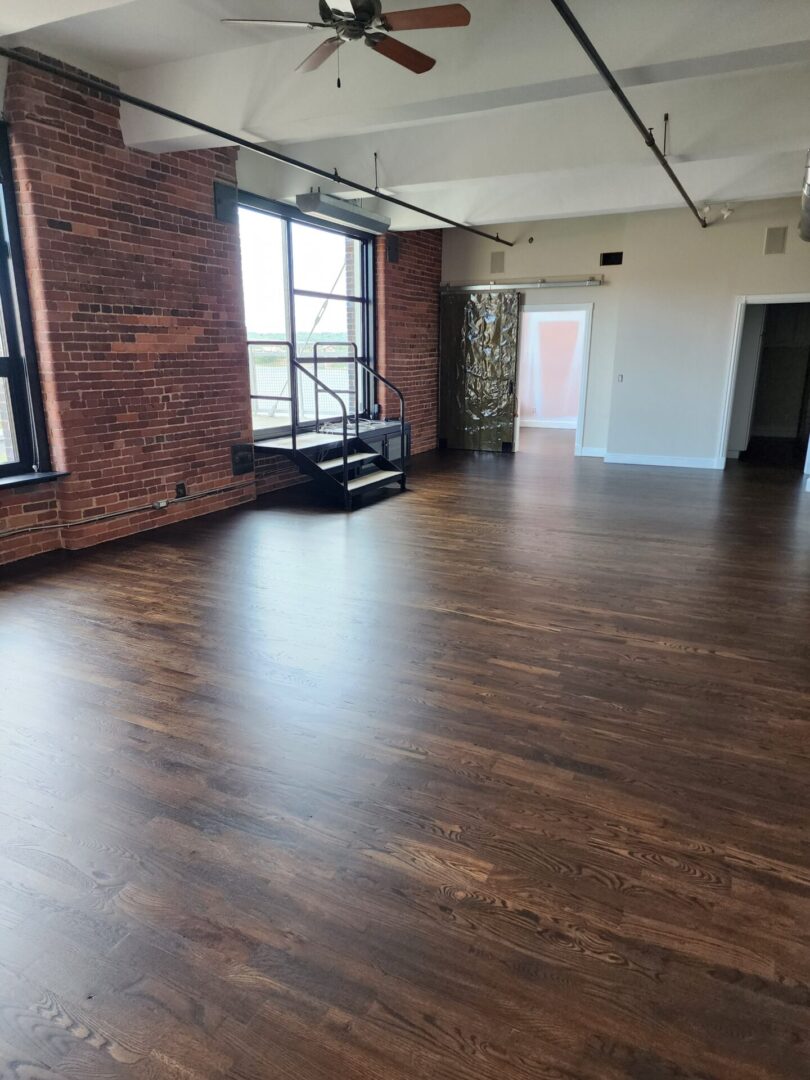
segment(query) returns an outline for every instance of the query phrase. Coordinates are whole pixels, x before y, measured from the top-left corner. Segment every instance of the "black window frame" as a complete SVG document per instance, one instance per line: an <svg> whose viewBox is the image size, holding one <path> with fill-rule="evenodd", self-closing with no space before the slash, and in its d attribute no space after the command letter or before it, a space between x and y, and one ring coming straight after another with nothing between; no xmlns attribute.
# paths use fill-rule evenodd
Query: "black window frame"
<svg viewBox="0 0 810 1080"><path fill-rule="evenodd" d="M16 201L16 192L7 123L0 122L0 305L7 348L7 356L0 351L0 377L8 378L18 460L0 465L0 479L37 473L50 473L51 466L28 293Z"/></svg>
<svg viewBox="0 0 810 1080"><path fill-rule="evenodd" d="M239 189L238 206L282 219L285 230L285 284L288 325L290 329L290 339L296 346L296 359L305 362L312 361L310 356L297 356L297 339L295 316L295 296L360 303L363 350L357 358L376 370L376 314L374 290L375 278L375 235L366 232L312 218L291 205ZM348 237L361 243L360 269L361 273L361 296L349 296L295 288L292 229L294 223ZM367 405L374 405L375 381L365 371L362 375L364 399ZM292 425L253 432L254 438L283 437L291 433ZM315 430L316 420L298 423L298 431ZM254 342L248 337L247 344L271 344L266 341Z"/></svg>

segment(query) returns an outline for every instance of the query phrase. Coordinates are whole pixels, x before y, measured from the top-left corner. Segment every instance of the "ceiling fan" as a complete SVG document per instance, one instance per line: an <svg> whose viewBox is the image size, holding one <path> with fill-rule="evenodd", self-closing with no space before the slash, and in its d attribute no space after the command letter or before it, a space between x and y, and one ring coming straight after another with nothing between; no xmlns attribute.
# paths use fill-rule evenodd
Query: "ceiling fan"
<svg viewBox="0 0 810 1080"><path fill-rule="evenodd" d="M325 29L333 31L335 36L323 42L299 64L296 70L308 72L317 69L347 41L364 40L366 45L382 55L417 74L425 73L435 66L435 59L390 36L386 32L466 26L470 23L470 12L461 4L448 4L382 14L382 0L350 0L352 10L348 12L333 8L324 0L319 0L319 21L305 21L270 19L222 19L223 23L294 28Z"/></svg>

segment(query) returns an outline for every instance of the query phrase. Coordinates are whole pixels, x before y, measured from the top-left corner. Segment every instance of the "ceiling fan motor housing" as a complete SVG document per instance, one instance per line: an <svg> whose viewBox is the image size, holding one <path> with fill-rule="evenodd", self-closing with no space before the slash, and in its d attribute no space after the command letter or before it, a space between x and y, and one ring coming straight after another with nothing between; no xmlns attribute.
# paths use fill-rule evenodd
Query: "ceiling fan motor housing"
<svg viewBox="0 0 810 1080"><path fill-rule="evenodd" d="M355 40L363 36L363 33L373 26L382 26L384 23L381 0L352 0L352 11L346 12L336 8L330 8L325 0L321 0L320 8L323 20L334 24L337 32L348 39Z"/></svg>
<svg viewBox="0 0 810 1080"><path fill-rule="evenodd" d="M222 22L292 27L306 27L311 30L322 29L330 31L334 35L324 41L297 66L296 70L310 72L318 69L347 41L362 40L378 54L417 74L425 73L434 67L436 60L404 42L388 36L392 32L464 26L470 25L470 13L463 4L453 3L393 12L386 15L382 10L382 0L350 0L351 12L334 7L326 0L318 0L320 22L283 19L226 19Z"/></svg>

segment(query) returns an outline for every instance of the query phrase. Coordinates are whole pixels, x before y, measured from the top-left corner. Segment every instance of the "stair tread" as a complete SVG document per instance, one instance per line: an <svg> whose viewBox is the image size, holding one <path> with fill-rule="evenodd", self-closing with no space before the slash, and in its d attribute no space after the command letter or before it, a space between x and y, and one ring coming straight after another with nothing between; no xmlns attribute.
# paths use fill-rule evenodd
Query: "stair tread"
<svg viewBox="0 0 810 1080"><path fill-rule="evenodd" d="M390 482L401 479L403 473L398 470L377 470L377 471L348 481L348 490L351 491L377 483L383 483Z"/></svg>
<svg viewBox="0 0 810 1080"><path fill-rule="evenodd" d="M342 435L315 433L301 433L297 435L296 445L299 450L342 443ZM282 437L284 438L261 440L255 443L256 446L266 449L293 450L293 441L291 437Z"/></svg>
<svg viewBox="0 0 810 1080"><path fill-rule="evenodd" d="M352 453L347 456L347 462L350 466L361 462L374 460L380 456L377 452ZM335 470L343 466L343 457L341 455L324 461L316 462L317 466L325 471Z"/></svg>

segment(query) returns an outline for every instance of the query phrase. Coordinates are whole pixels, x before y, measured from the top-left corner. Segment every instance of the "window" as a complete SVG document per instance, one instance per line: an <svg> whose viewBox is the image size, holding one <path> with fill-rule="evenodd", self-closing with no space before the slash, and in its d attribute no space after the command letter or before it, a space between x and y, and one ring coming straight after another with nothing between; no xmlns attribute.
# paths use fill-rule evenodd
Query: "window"
<svg viewBox="0 0 810 1080"><path fill-rule="evenodd" d="M254 435L258 437L291 429L294 417L304 426L339 418L340 407L332 396L316 389L314 382L303 375L298 376L298 401L292 403L287 348L279 343L294 342L295 357L342 398L350 415L364 410L368 393L367 379L360 378L356 387L354 365L346 362L353 344L361 361L372 363L373 325L371 290L373 248L368 236L313 224L294 209L251 196L241 203L239 214L244 297L248 339Z"/></svg>
<svg viewBox="0 0 810 1080"><path fill-rule="evenodd" d="M0 124L0 478L38 471L47 471L50 467L37 377L14 194L14 190L6 126Z"/></svg>

